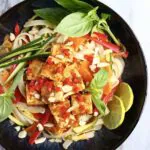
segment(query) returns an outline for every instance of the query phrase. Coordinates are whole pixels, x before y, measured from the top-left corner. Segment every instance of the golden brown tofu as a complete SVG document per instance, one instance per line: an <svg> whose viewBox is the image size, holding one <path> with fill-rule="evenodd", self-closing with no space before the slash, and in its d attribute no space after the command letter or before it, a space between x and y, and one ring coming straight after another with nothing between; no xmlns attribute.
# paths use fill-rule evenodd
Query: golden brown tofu
<svg viewBox="0 0 150 150"><path fill-rule="evenodd" d="M27 80L36 80L39 76L40 78L40 74L43 63L42 61L36 59L36 60L31 61L31 62L28 67L27 70Z"/></svg>
<svg viewBox="0 0 150 150"><path fill-rule="evenodd" d="M53 44L52 46L51 53L52 51L52 56L54 56L58 55L62 53L60 50L61 48L61 44Z"/></svg>
<svg viewBox="0 0 150 150"><path fill-rule="evenodd" d="M53 65L45 64L43 65L41 73L41 76L48 78L51 80L57 81L61 81L63 79L62 72L61 71L59 73L59 69L60 67L60 71L62 68L63 71L64 67L63 64L59 63L60 64L51 64Z"/></svg>
<svg viewBox="0 0 150 150"><path fill-rule="evenodd" d="M36 99L36 95L35 97L32 91L31 93L28 87L28 85L26 85L26 101L28 105L43 105L45 104L41 101L40 97L39 100L37 97Z"/></svg>
<svg viewBox="0 0 150 150"><path fill-rule="evenodd" d="M91 94L75 94L77 95L73 95L71 98L71 102L72 106L76 107L75 108L72 112L74 115L87 114L92 114L93 112L93 106L91 98Z"/></svg>
<svg viewBox="0 0 150 150"><path fill-rule="evenodd" d="M70 105L70 101L66 99L65 101L51 104L49 106L49 110L50 108L52 115L53 113L54 118L57 123L57 125L61 128L65 128L70 126L70 118L71 120L70 116L71 116L70 112L67 112L68 108L69 110Z"/></svg>
<svg viewBox="0 0 150 150"><path fill-rule="evenodd" d="M63 71L65 67L65 64L60 61L59 59L55 58L56 57L49 56L46 63L44 64L41 70L41 76L48 78L51 80L57 81L61 81L63 77Z"/></svg>
<svg viewBox="0 0 150 150"><path fill-rule="evenodd" d="M76 64L71 65L66 66L65 70L64 68L64 74L63 75L64 79L64 83L66 79L69 78L72 80L73 86L73 93L79 93L77 92L81 91L85 89L85 86L81 77L81 76L78 71L77 68Z"/></svg>

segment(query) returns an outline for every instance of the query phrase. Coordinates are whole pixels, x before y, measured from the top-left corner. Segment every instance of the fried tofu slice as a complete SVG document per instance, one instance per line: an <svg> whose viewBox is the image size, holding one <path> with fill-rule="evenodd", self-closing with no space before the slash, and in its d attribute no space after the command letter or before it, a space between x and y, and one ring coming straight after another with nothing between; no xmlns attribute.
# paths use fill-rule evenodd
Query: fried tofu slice
<svg viewBox="0 0 150 150"><path fill-rule="evenodd" d="M52 46L52 49L51 50L52 56L60 55L62 52L60 51L61 47L61 44L57 44L59 43L55 44L57 43L53 44Z"/></svg>
<svg viewBox="0 0 150 150"><path fill-rule="evenodd" d="M50 55L48 59L47 60L47 61L43 66L41 70L41 76L45 77L51 80L57 81L61 81L63 79L63 75L62 74L65 67L65 64L63 63L58 59L51 56Z"/></svg>
<svg viewBox="0 0 150 150"><path fill-rule="evenodd" d="M75 115L88 114L92 114L93 112L93 106L91 98L91 94L75 94L77 95L72 95L71 98L71 103L74 108L75 106L75 109L71 112Z"/></svg>
<svg viewBox="0 0 150 150"><path fill-rule="evenodd" d="M41 99L37 99L34 95L34 92L31 92L29 89L28 85L26 85L26 101L28 105L44 105L44 102L41 101Z"/></svg>
<svg viewBox="0 0 150 150"><path fill-rule="evenodd" d="M73 86L73 95L75 93L79 93L77 92L81 91L85 89L85 86L82 78L79 72L78 72L76 64L73 64L71 65L66 66L65 70L64 68L64 74L63 75L64 79L64 83L66 79L69 78L72 80Z"/></svg>
<svg viewBox="0 0 150 150"><path fill-rule="evenodd" d="M42 69L43 62L37 59L36 59L32 61L31 62L29 65L27 69L27 80L36 80L39 76L40 78L41 67Z"/></svg>
<svg viewBox="0 0 150 150"><path fill-rule="evenodd" d="M72 118L71 115L71 113L67 111L70 107L70 101L66 99L65 101L51 104L50 103L49 108L54 117L55 120L57 124L60 128L66 128L71 126L70 122Z"/></svg>

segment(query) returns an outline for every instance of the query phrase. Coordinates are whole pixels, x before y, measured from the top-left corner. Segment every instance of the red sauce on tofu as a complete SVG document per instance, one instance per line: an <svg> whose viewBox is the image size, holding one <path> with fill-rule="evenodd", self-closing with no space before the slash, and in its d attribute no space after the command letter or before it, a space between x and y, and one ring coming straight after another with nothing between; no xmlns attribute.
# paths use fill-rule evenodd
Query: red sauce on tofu
<svg viewBox="0 0 150 150"><path fill-rule="evenodd" d="M77 58L73 57L73 62L76 63L77 62Z"/></svg>
<svg viewBox="0 0 150 150"><path fill-rule="evenodd" d="M66 112L63 114L62 113L62 117L65 119L67 119L68 118L70 114Z"/></svg>
<svg viewBox="0 0 150 150"><path fill-rule="evenodd" d="M70 56L69 50L65 49L63 49L61 50L64 55L68 57Z"/></svg>
<svg viewBox="0 0 150 150"><path fill-rule="evenodd" d="M65 69L61 66L60 66L56 68L56 73L58 73L62 74L64 70Z"/></svg>
<svg viewBox="0 0 150 150"><path fill-rule="evenodd" d="M84 58L91 63L93 62L93 55L85 55Z"/></svg>
<svg viewBox="0 0 150 150"><path fill-rule="evenodd" d="M31 82L29 84L29 89L31 92L36 91L40 92L42 87L45 86L46 86L49 92L51 92L53 90L54 84L53 86L53 81L51 81L47 79L43 78L40 78L36 80L31 80Z"/></svg>
<svg viewBox="0 0 150 150"><path fill-rule="evenodd" d="M53 89L54 85L52 81L47 81L49 80L45 81L44 85L44 87L45 85L50 93Z"/></svg>
<svg viewBox="0 0 150 150"><path fill-rule="evenodd" d="M53 62L51 57L50 56L47 60L47 62L49 65L53 65L55 63Z"/></svg>
<svg viewBox="0 0 150 150"><path fill-rule="evenodd" d="M73 91L76 93L80 91L80 88L76 85L73 86Z"/></svg>
<svg viewBox="0 0 150 150"><path fill-rule="evenodd" d="M65 79L63 83L64 85L68 84L67 85L73 86L73 83L71 78L69 77Z"/></svg>
<svg viewBox="0 0 150 150"><path fill-rule="evenodd" d="M86 111L85 106L84 105L80 105L79 108L81 112L81 114L85 113Z"/></svg>
<svg viewBox="0 0 150 150"><path fill-rule="evenodd" d="M61 91L61 88L59 87L55 87L55 91L57 92Z"/></svg>
<svg viewBox="0 0 150 150"><path fill-rule="evenodd" d="M68 108L68 107L63 105L63 106L60 107L60 113L63 118L66 119L68 118L70 114L67 112Z"/></svg>
<svg viewBox="0 0 150 150"><path fill-rule="evenodd" d="M83 102L84 100L84 99L79 93L76 97L78 102Z"/></svg>
<svg viewBox="0 0 150 150"><path fill-rule="evenodd" d="M75 83L76 84L81 82L81 79L78 77L77 77L73 79L73 83Z"/></svg>
<svg viewBox="0 0 150 150"><path fill-rule="evenodd" d="M30 92L31 90L31 92L35 91L35 83L36 81L35 80L31 80L28 86Z"/></svg>

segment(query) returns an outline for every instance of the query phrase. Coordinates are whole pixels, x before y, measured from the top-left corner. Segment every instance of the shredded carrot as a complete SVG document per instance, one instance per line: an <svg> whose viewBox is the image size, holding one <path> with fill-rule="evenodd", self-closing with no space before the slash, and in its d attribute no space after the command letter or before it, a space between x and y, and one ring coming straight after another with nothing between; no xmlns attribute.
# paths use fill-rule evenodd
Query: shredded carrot
<svg viewBox="0 0 150 150"><path fill-rule="evenodd" d="M68 40L69 42L73 42L73 47L76 51L78 49L80 45L84 43L86 40L86 38L84 37L76 37L78 38L74 37L70 37Z"/></svg>

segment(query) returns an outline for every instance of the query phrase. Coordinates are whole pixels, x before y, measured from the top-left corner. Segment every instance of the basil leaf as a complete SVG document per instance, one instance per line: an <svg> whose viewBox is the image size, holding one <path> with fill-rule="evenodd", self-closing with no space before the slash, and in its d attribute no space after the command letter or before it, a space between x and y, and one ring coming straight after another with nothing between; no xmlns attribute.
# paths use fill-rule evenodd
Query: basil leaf
<svg viewBox="0 0 150 150"><path fill-rule="evenodd" d="M112 18L111 17L111 15L110 14L102 13L101 13L101 18L105 20Z"/></svg>
<svg viewBox="0 0 150 150"><path fill-rule="evenodd" d="M6 119L7 119L7 118L11 113L13 108L12 107L12 100L11 100L14 96L14 92L18 84L18 83L20 80L24 72L24 69L22 69L22 70L18 72L18 73L14 79L14 80L10 88L5 93L0 95L0 122L1 122Z"/></svg>
<svg viewBox="0 0 150 150"><path fill-rule="evenodd" d="M104 115L107 107L103 101L101 99L102 93L102 89L106 84L108 80L108 75L107 71L106 71L103 69L102 69L98 72L97 72L91 82L88 90L89 90L92 96L92 100L95 105L101 114L102 115Z"/></svg>
<svg viewBox="0 0 150 150"><path fill-rule="evenodd" d="M78 11L83 12L89 12L92 8L93 10L93 6L85 2L78 0L55 0L57 3L70 11L74 12Z"/></svg>
<svg viewBox="0 0 150 150"><path fill-rule="evenodd" d="M48 8L38 9L34 10L34 12L37 16L41 17L41 18L46 20L54 25L57 25L67 14L68 16L68 12L65 10L61 8L56 8L58 7L54 8Z"/></svg>
<svg viewBox="0 0 150 150"><path fill-rule="evenodd" d="M98 22L99 20L99 18L97 14L97 11L99 7L95 7L95 8L88 12L88 16L92 18L94 20Z"/></svg>
<svg viewBox="0 0 150 150"><path fill-rule="evenodd" d="M3 120L7 119L7 117L11 114L12 110L12 105L11 96L9 96L5 94L1 95L0 96L0 122L5 121Z"/></svg>
<svg viewBox="0 0 150 150"><path fill-rule="evenodd" d="M108 78L108 74L106 70L102 69L96 73L93 79L90 84L90 89L94 89L92 90L96 89L100 89L102 88L106 85Z"/></svg>
<svg viewBox="0 0 150 150"><path fill-rule="evenodd" d="M76 13L73 13L65 17L58 25L55 30L55 31L68 36L73 37L78 37L83 36L87 34L92 30L94 23L93 24L93 19L89 17L84 13L78 12L74 12Z"/></svg>
<svg viewBox="0 0 150 150"><path fill-rule="evenodd" d="M106 107L107 107L104 102L100 99L100 94L92 94L92 100L96 107L99 111L101 114L102 115L104 115L106 111Z"/></svg>

